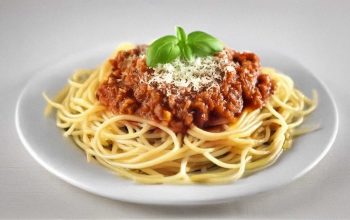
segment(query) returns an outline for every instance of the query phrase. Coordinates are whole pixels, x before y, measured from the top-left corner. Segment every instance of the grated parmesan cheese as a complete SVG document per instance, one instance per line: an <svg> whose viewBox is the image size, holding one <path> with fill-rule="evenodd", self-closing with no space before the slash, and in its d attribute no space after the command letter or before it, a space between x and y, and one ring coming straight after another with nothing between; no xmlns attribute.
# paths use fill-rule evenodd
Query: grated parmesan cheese
<svg viewBox="0 0 350 220"><path fill-rule="evenodd" d="M171 85L172 88L167 87L166 95L169 96L178 93L173 89L177 90L183 88L188 88L194 91L199 91L204 88L208 89L213 88L219 88L219 84L225 76L227 72L235 72L235 64L231 61L230 63L226 56L220 58L218 57L208 56L206 57L198 57L190 61L182 60L178 58L173 61L174 62L163 64L158 64L154 69L154 73L148 81L149 84L157 86L159 88L166 84Z"/></svg>

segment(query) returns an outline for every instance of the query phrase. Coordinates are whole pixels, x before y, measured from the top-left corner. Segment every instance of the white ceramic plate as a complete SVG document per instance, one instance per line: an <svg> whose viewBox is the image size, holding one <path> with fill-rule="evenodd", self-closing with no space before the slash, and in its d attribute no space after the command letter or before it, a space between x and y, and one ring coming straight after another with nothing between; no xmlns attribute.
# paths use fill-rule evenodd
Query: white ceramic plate
<svg viewBox="0 0 350 220"><path fill-rule="evenodd" d="M80 188L96 194L114 199L138 203L172 205L207 204L225 202L244 196L273 189L288 183L303 175L317 164L328 152L336 136L338 125L338 118L335 104L330 94L324 85L320 81L297 62L279 53L265 50L254 50L260 55L263 66L271 66L291 76L294 80L297 87L310 96L312 89L317 89L319 96L319 105L316 111L306 119L305 124L321 124L321 129L303 136L296 139L292 149L284 153L275 164L268 168L230 184L218 185L143 185L117 176L107 169L94 162L88 163L83 152L75 146L71 140L63 137L61 130L56 127L54 117L45 118L43 114L46 103L42 96L44 91L52 98L66 83L68 78L74 70L84 68L93 68L100 64L113 51L114 45L105 47L68 57L63 62L56 64L33 77L23 90L18 100L16 112L16 124L18 133L26 149L43 167L60 178Z"/></svg>

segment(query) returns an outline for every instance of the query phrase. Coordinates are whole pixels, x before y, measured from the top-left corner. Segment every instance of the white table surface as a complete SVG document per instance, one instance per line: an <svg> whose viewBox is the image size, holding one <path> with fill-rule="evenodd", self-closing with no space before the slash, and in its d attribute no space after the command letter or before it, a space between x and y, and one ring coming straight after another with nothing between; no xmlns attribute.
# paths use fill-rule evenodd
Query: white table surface
<svg viewBox="0 0 350 220"><path fill-rule="evenodd" d="M8 1L0 0L0 154L0 218L142 218L175 218L180 217L235 218L350 218L350 159L350 102L349 98L350 68L350 1L235 1L158 1L154 0L142 1ZM205 30L237 48L253 47L257 45L276 48L301 62L327 84L335 99L339 110L340 124L338 135L332 149L322 161L309 173L296 181L282 188L241 199L233 203L200 207L167 207L138 205L114 201L90 194L66 183L49 173L35 162L24 149L16 133L14 122L14 109L20 91L27 81L39 70L62 59L68 55L107 43L127 40L137 42L147 42L160 35L172 32L176 24L182 25L188 30L200 29Z"/></svg>

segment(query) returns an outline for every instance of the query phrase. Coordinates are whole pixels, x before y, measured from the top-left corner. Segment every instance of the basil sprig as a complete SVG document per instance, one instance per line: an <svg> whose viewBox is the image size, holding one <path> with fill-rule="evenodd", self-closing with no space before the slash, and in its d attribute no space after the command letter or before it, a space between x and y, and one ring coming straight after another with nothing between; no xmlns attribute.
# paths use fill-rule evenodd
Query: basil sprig
<svg viewBox="0 0 350 220"><path fill-rule="evenodd" d="M198 31L192 32L186 36L184 29L180 27L176 27L176 36L170 35L164 36L154 41L148 48L146 52L146 61L148 66L154 67L159 64L169 63L179 57L186 60L191 61L195 56L201 57L213 55L215 53L221 51L224 47L223 43L216 38L204 32Z"/></svg>

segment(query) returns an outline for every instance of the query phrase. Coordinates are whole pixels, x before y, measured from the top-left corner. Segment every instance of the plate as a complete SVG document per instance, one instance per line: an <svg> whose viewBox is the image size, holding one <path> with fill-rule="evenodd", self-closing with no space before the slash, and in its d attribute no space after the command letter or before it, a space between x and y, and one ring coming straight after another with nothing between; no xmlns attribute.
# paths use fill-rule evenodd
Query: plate
<svg viewBox="0 0 350 220"><path fill-rule="evenodd" d="M316 89L319 95L319 105L315 112L305 119L304 124L321 124L321 129L297 138L294 143L293 147L282 155L275 164L261 171L232 183L217 185L147 185L139 184L116 175L96 162L87 162L84 152L74 145L70 139L62 136L62 131L56 127L54 116L46 118L43 114L46 103L41 93L46 92L51 98L66 84L67 80L74 70L93 68L99 65L112 53L114 46L109 45L67 57L64 61L57 63L34 76L23 90L18 100L16 110L16 125L18 134L26 149L34 159L50 172L69 183L92 193L113 199L124 201L147 204L172 205L187 205L210 204L230 201L245 196L273 189L289 183L305 174L312 168L324 157L331 147L336 135L338 126L338 116L335 103L326 86L298 62L278 52L264 49L253 49L260 57L263 66L271 66L287 74L293 78L297 87L310 97L312 89Z"/></svg>

